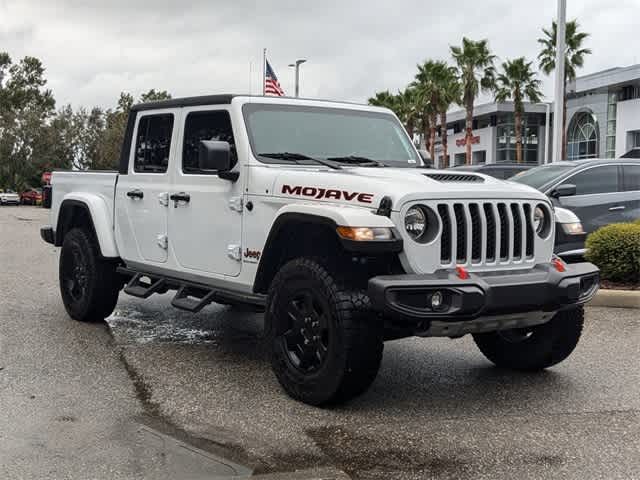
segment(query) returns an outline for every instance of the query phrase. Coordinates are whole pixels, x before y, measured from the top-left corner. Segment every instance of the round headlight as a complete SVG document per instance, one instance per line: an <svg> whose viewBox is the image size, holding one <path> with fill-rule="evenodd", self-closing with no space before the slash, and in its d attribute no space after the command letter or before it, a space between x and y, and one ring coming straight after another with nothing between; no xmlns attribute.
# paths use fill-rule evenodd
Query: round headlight
<svg viewBox="0 0 640 480"><path fill-rule="evenodd" d="M539 205L534 209L533 218L533 225L536 232L540 237L544 237L546 235L547 227L549 220L548 215L548 210L540 205Z"/></svg>
<svg viewBox="0 0 640 480"><path fill-rule="evenodd" d="M405 229L409 236L415 240L417 240L427 231L427 216L424 210L419 207L416 206L409 208L405 216Z"/></svg>

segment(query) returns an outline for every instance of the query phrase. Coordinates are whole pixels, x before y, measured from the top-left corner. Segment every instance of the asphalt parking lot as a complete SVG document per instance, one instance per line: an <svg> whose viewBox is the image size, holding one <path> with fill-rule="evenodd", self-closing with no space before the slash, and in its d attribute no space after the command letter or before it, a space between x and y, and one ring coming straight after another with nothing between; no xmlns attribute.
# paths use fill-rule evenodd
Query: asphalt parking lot
<svg viewBox="0 0 640 480"><path fill-rule="evenodd" d="M381 371L371 390L353 402L334 409L317 409L292 401L280 389L268 366L261 336L261 316L212 305L195 316L169 308L170 296L159 296L145 302L123 295L107 326L77 324L68 318L58 296L56 249L40 241L38 228L47 221L47 212L35 207L2 207L0 215L0 478L177 478L176 469L200 465L201 470L183 478L222 478L226 475L271 474L317 468L358 479L467 478L524 478L619 479L640 478L640 315L638 310L588 308L584 336L576 352L561 365L539 374L517 374L492 367L477 350L469 337L457 340L408 339L387 343ZM172 464L159 444L173 443L191 454ZM229 469L216 470L222 461Z"/></svg>

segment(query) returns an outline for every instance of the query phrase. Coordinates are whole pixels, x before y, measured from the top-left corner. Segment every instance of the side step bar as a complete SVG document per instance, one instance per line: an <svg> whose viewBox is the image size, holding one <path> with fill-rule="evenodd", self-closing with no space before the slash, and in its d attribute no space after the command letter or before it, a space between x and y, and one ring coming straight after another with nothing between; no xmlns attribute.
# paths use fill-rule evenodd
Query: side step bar
<svg viewBox="0 0 640 480"><path fill-rule="evenodd" d="M171 303L173 307L196 313L212 302L227 304L240 304L256 312L264 311L266 304L266 295L250 294L222 289L217 287L170 277L133 270L125 267L117 267L118 273L131 278L124 289L124 293L140 298L147 298L155 293L165 293L169 290L178 290Z"/></svg>
<svg viewBox="0 0 640 480"><path fill-rule="evenodd" d="M136 273L127 284L124 289L125 293L136 297L145 299L154 293L161 291L166 283L164 278L158 278L156 279L141 273ZM144 281L148 277L149 282ZM166 287L163 292L166 292Z"/></svg>

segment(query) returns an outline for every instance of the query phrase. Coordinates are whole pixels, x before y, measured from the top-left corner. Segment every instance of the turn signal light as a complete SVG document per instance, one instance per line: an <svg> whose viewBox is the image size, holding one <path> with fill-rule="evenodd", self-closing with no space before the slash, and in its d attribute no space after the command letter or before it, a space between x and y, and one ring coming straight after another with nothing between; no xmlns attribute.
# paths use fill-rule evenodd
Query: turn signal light
<svg viewBox="0 0 640 480"><path fill-rule="evenodd" d="M391 240L394 238L390 228L380 227L354 227L338 226L337 229L338 234L343 238L356 241L378 241Z"/></svg>

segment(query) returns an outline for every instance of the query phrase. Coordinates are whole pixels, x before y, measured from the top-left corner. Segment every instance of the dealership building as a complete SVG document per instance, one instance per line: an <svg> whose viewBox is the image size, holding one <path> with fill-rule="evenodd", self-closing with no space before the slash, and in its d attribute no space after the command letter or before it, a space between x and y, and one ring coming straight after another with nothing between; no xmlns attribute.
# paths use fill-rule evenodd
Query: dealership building
<svg viewBox="0 0 640 480"><path fill-rule="evenodd" d="M640 64L627 67L609 69L580 77L567 85L567 158L571 160L586 158L615 158L625 156L640 156ZM512 102L477 105L474 109L472 149L472 160L474 164L512 162L516 160L515 126ZM552 155L553 104L549 103L534 104L526 102L523 123L523 162L539 164L551 161ZM451 165L463 164L465 160L466 145L465 134L465 110L458 110L447 114L448 152ZM442 144L438 136L435 147L438 165L442 165Z"/></svg>

